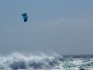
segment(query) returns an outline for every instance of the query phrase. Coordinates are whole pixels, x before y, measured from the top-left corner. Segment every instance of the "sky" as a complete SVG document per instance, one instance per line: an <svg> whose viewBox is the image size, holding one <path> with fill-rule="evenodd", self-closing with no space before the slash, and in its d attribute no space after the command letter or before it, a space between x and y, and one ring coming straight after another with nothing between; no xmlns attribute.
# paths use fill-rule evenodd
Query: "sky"
<svg viewBox="0 0 93 70"><path fill-rule="evenodd" d="M54 52L62 55L75 54L93 54L93 0L9 0L0 0L0 54L5 54L17 51L19 52L34 53L42 52L45 53L52 53ZM28 15L28 22L25 23L23 20L22 16L20 15L24 13L25 11Z"/></svg>

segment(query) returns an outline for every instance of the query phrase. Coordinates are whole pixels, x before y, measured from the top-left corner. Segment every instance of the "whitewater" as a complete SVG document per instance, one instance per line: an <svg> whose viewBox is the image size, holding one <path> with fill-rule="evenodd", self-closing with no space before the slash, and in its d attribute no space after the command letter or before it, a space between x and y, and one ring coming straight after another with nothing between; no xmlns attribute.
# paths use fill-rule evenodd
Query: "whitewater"
<svg viewBox="0 0 93 70"><path fill-rule="evenodd" d="M14 53L10 55L8 55L0 56L0 70L42 70L40 69L45 70L93 70L93 58L91 57L92 58L88 57L82 57L84 56L80 57L76 57L70 56L71 57L67 56L69 57L65 56L61 56L57 55L59 56L55 55L57 56L51 55L53 56L43 55L30 55L19 53Z"/></svg>

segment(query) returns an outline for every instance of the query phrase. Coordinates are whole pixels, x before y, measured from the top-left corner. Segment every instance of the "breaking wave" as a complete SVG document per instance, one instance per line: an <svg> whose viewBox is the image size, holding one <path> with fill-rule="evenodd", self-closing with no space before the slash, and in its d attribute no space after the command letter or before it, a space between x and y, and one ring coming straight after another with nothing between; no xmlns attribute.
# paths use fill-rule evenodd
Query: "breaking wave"
<svg viewBox="0 0 93 70"><path fill-rule="evenodd" d="M19 53L14 53L14 54L6 56L0 56L0 69L9 69L13 70L24 69L57 69L66 70L64 69L69 68L70 70L74 70L72 69L77 70L81 68L85 68L83 69L88 68L93 68L93 59L91 58L75 58L71 57L67 58L60 56L54 56L40 55L36 56L38 55L34 56L36 55L27 55Z"/></svg>

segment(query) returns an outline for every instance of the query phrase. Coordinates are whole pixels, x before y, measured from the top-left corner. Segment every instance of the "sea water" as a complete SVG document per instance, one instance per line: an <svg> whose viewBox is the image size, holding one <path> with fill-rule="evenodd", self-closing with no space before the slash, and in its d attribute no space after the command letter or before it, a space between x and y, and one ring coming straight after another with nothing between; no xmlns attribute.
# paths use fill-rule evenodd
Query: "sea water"
<svg viewBox="0 0 93 70"><path fill-rule="evenodd" d="M84 70L93 70L93 58L87 55L88 56L54 56L40 55L27 55L19 53L13 53L15 54L4 56L0 56L0 70L81 70L79 69Z"/></svg>

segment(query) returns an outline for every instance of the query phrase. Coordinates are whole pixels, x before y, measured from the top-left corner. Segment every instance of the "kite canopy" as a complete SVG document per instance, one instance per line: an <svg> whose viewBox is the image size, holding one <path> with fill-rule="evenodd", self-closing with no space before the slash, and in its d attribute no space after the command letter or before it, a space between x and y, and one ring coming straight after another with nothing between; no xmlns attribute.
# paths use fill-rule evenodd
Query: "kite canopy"
<svg viewBox="0 0 93 70"><path fill-rule="evenodd" d="M22 15L25 23L26 21L27 23L28 18L27 13L23 13Z"/></svg>

